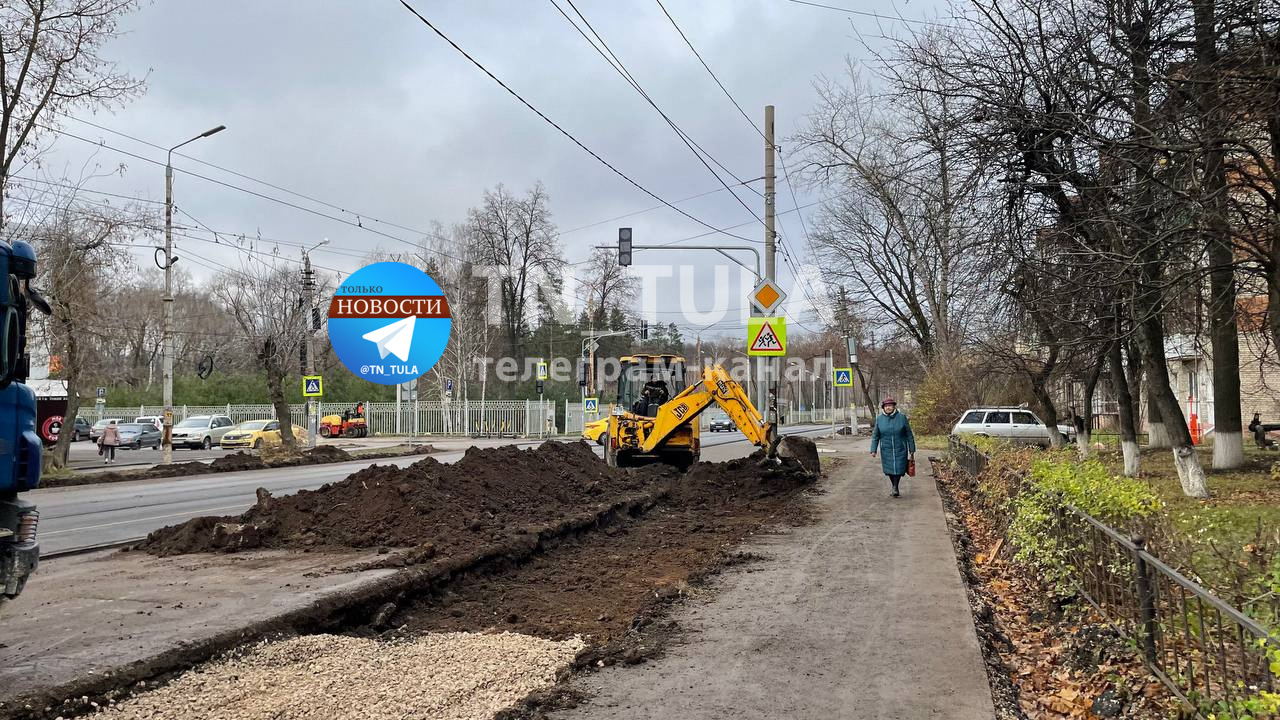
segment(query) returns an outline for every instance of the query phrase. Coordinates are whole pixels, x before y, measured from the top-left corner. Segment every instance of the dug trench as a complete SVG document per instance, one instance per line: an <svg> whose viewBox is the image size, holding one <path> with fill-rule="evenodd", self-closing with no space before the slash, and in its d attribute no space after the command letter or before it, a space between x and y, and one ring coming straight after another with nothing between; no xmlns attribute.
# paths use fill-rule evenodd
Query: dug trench
<svg viewBox="0 0 1280 720"><path fill-rule="evenodd" d="M236 518L200 518L153 534L134 551L163 555L196 552L241 552L265 547L320 553L329 548L375 548L383 555L370 564L403 569L356 594L328 601L308 611L178 651L165 660L63 691L59 703L38 703L12 717L65 717L116 704L127 718L130 697L171 681L192 667L265 638L325 634L370 639L390 647L443 632L512 633L555 641L580 638L583 645L569 665L578 672L617 662L640 663L658 652L675 629L662 618L666 608L719 568L742 560L731 547L765 527L802 521L805 509L796 500L815 480L794 458L768 464L759 454L726 463L700 463L683 475L663 466L624 471L607 468L584 443L548 443L533 451L504 448L473 450L453 466L427 458L405 469L374 467L316 491L280 498L261 495L257 506ZM530 694L507 714L536 714L545 705L566 703L563 692Z"/></svg>

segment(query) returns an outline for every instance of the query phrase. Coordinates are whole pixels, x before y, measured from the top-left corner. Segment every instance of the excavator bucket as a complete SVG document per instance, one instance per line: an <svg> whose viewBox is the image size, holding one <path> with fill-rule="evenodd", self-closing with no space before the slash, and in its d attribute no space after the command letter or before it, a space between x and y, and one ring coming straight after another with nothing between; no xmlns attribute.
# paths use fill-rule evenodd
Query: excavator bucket
<svg viewBox="0 0 1280 720"><path fill-rule="evenodd" d="M812 439L802 436L782 436L777 445L777 456L784 459L789 458L793 459L805 470L816 476L821 472L819 455L816 444Z"/></svg>

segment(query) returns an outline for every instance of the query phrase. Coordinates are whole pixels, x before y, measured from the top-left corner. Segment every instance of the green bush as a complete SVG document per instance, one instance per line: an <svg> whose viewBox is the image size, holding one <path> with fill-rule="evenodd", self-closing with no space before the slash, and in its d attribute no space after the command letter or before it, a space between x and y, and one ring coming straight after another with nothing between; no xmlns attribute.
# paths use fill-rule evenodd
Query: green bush
<svg viewBox="0 0 1280 720"><path fill-rule="evenodd" d="M968 390L970 384L960 377L961 373L955 367L943 367L939 365L928 370L922 383L915 390L911 416L911 420L917 431L923 434L935 434L949 432L959 416L971 405Z"/></svg>
<svg viewBox="0 0 1280 720"><path fill-rule="evenodd" d="M1032 462L1030 477L1031 485L1027 490L1009 498L1011 518L1009 537L1016 549L1016 559L1041 571L1056 585L1064 586L1073 571L1069 559L1076 547L1054 529L1068 503L1105 523L1122 528L1131 527L1161 510L1164 502L1146 485L1133 479L1112 475L1097 459L1080 462L1064 457L1045 457Z"/></svg>

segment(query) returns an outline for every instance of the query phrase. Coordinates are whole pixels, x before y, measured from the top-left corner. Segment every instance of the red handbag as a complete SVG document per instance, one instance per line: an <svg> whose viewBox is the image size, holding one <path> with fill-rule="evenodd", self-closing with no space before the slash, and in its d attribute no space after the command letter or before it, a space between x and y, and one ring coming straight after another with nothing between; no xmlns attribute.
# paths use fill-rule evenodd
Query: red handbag
<svg viewBox="0 0 1280 720"><path fill-rule="evenodd" d="M907 466L907 475L913 477L916 475L916 464L914 458L909 458Z"/></svg>

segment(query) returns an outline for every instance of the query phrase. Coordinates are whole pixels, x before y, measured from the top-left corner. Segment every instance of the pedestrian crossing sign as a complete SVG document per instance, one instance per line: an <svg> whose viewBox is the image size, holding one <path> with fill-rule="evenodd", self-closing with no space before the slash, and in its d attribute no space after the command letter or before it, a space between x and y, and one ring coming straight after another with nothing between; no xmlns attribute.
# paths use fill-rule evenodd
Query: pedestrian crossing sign
<svg viewBox="0 0 1280 720"><path fill-rule="evenodd" d="M786 354L786 328L785 319L781 317L751 317L748 321L748 356L781 356Z"/></svg>
<svg viewBox="0 0 1280 720"><path fill-rule="evenodd" d="M584 406L584 412L591 413L598 413L598 398L594 397L584 398L583 404Z"/></svg>
<svg viewBox="0 0 1280 720"><path fill-rule="evenodd" d="M548 379L548 363L545 361L538 361L536 368L536 379L544 381Z"/></svg>
<svg viewBox="0 0 1280 720"><path fill-rule="evenodd" d="M323 383L322 376L316 375L311 376L304 376L302 380L302 395L305 397L321 397L323 394Z"/></svg>
<svg viewBox="0 0 1280 720"><path fill-rule="evenodd" d="M834 368L834 381L833 383L835 387L853 387L853 374L851 368Z"/></svg>

